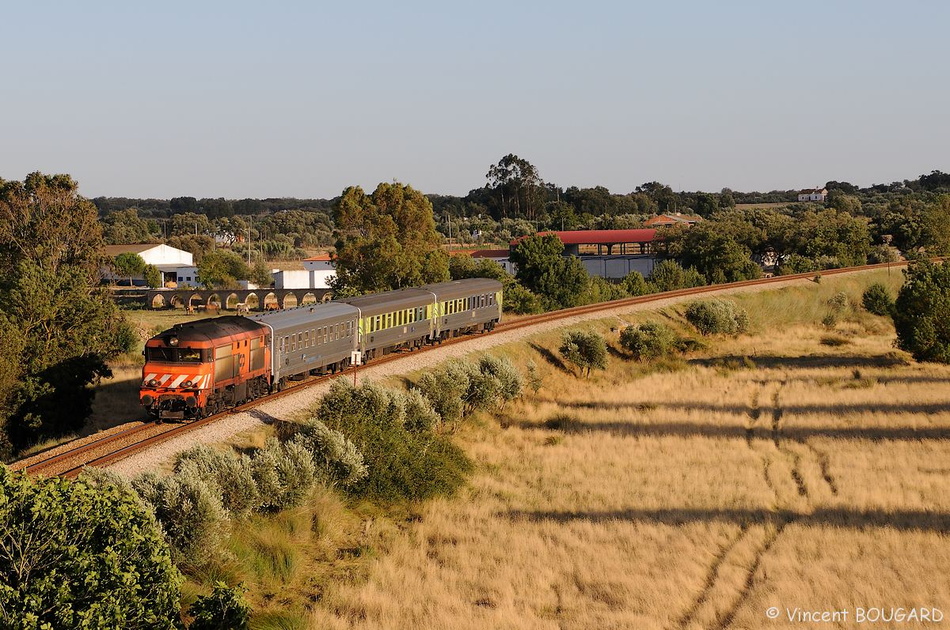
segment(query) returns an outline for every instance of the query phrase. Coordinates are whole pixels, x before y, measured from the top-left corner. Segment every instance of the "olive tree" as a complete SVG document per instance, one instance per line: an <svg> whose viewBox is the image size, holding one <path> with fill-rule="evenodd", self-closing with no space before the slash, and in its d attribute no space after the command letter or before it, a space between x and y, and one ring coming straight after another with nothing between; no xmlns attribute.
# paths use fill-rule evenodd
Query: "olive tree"
<svg viewBox="0 0 950 630"><path fill-rule="evenodd" d="M583 332L579 331L569 331L564 333L559 351L562 357L583 371L589 376L592 369L606 370L608 357L606 343L603 336L594 331Z"/></svg>

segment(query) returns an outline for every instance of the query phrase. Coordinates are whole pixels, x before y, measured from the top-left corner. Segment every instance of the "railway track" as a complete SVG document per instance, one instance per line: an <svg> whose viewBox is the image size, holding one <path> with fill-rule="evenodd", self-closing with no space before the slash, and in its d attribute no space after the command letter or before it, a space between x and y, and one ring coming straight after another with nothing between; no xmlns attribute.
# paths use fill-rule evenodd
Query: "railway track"
<svg viewBox="0 0 950 630"><path fill-rule="evenodd" d="M32 475L75 477L87 466L102 467L165 441L205 426L231 414L247 411L266 401L293 394L301 388L324 382L341 374L351 374L360 368L350 368L344 372L308 378L272 395L239 406L225 412L185 424L160 424L150 423L138 425L64 451L58 451L48 457L39 459L35 456L25 465L12 464L10 468L23 470ZM670 291L582 306L530 316L497 325L495 332L504 332L530 327L542 323L679 297L686 297L801 279L813 279L817 273L812 272ZM374 366L395 361L412 353L431 351L442 346L463 343L471 337L464 336L447 340L439 345L428 346L417 350L391 353L373 361ZM828 276L895 267L907 266L906 261L827 270L821 272L821 276Z"/></svg>

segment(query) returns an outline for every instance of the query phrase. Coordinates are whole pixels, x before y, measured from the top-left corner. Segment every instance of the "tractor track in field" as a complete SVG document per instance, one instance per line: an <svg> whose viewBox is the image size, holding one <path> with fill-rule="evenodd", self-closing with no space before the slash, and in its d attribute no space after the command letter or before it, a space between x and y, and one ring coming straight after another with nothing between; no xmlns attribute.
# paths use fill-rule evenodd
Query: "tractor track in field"
<svg viewBox="0 0 950 630"><path fill-rule="evenodd" d="M466 335L414 351L405 351L388 354L365 366L349 369L337 374L308 378L282 391L207 418L185 424L141 423L101 437L93 436L58 446L10 465L14 469L37 475L75 477L87 466L113 466L119 474L132 475L151 469L193 444L217 442L264 423L277 422L290 417L317 400L334 378L379 378L426 368L448 359L514 341L526 335L629 312L642 305L655 308L706 294L729 293L783 286L813 279L816 273L805 273L665 292L588 305L520 318L501 323L491 333ZM822 271L822 275L827 276L883 269L891 265L881 264ZM288 403L292 397L301 399L298 404ZM153 452L155 456L143 457L143 452ZM896 268L907 263L892 263ZM399 369L394 369L391 363L398 363Z"/></svg>

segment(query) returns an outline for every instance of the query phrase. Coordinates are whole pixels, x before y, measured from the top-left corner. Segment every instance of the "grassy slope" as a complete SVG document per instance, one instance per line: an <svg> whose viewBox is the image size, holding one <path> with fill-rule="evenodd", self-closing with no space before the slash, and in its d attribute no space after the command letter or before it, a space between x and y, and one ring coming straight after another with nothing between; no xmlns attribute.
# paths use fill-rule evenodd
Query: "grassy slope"
<svg viewBox="0 0 950 630"><path fill-rule="evenodd" d="M864 605L932 605L950 608L950 577L943 568L950 562L950 468L949 368L912 363L892 348L893 332L888 322L853 309L843 313L833 333L820 325L832 295L844 290L855 303L870 280L899 283L901 274L881 272L735 298L749 310L754 334L734 339L714 339L703 353L661 366L643 366L614 356L609 371L580 381L523 344L502 350L519 362L536 359L546 377L540 393L462 430L460 437L480 468L463 497L426 504L416 519L377 538L368 564L351 579L322 585L309 620L315 628L456 628L725 627L794 627L786 621L763 622L767 606L828 609ZM662 318L681 326L677 307L628 319ZM615 343L618 320L598 324ZM534 339L541 347L556 348L557 334Z"/></svg>

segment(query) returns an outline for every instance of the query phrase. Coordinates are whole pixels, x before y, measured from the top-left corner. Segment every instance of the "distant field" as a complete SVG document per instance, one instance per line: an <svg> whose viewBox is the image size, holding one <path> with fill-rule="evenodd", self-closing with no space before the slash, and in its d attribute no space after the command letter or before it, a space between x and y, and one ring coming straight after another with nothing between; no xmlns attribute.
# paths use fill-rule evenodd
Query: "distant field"
<svg viewBox="0 0 950 630"><path fill-rule="evenodd" d="M896 285L900 277L881 274L825 279L819 284L735 298L749 309L756 335L711 340L708 351L651 368L614 356L608 372L579 380L528 346L507 349L515 361L537 360L546 379L540 391L459 436L480 469L463 496L429 504L375 552L367 577L328 585L310 618L314 628L792 628L812 625L787 619L786 609L849 610L853 622L856 607L935 607L950 610L950 367L916 364L894 349L890 322L848 307L832 331L818 324L831 307L827 299L842 290L855 302L872 278ZM636 317L682 324L676 309ZM599 327L613 341L622 322L610 320ZM538 337L536 347L556 349L557 336ZM766 609L778 606L779 619L767 619ZM827 624L823 627L865 627L869 624Z"/></svg>

